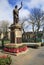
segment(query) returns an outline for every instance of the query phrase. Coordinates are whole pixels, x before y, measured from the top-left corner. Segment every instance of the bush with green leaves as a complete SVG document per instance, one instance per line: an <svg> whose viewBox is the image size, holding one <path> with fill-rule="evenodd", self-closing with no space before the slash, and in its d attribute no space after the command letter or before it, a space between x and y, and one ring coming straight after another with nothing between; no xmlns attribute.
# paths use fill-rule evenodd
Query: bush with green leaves
<svg viewBox="0 0 44 65"><path fill-rule="evenodd" d="M9 56L5 57L7 56L4 56L0 57L0 65L10 65L12 60L11 61L11 57Z"/></svg>

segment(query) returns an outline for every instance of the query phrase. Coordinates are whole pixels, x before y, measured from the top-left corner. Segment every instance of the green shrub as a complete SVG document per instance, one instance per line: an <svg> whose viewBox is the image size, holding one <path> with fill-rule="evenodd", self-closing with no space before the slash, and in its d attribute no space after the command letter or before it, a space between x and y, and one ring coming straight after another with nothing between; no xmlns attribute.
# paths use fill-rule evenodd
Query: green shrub
<svg viewBox="0 0 44 65"><path fill-rule="evenodd" d="M2 57L0 59L0 65L10 65L12 60L11 61L11 57L7 56L6 58Z"/></svg>

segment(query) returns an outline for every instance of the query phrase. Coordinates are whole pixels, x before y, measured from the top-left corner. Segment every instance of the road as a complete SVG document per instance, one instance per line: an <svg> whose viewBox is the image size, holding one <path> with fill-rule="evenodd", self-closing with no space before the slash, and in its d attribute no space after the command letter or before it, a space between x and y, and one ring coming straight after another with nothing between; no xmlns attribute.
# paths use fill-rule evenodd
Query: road
<svg viewBox="0 0 44 65"><path fill-rule="evenodd" d="M44 46L42 47L37 48L39 49L35 49L29 48L28 52L25 54L17 56L11 55L12 60L12 64L10 65L44 65ZM5 53L1 52L0 51L0 55Z"/></svg>

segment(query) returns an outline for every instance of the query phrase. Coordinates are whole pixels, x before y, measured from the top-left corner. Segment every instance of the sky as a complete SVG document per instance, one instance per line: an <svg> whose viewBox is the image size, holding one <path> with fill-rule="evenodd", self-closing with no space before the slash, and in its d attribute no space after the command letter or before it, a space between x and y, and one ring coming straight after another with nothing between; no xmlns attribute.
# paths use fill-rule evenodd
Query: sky
<svg viewBox="0 0 44 65"><path fill-rule="evenodd" d="M9 23L13 23L13 10L16 4L17 4L19 9L21 1L23 2L23 6L21 10L19 12L19 18L20 20L24 19L28 19L28 17L30 13L31 8L37 7L42 9L43 11L44 9L44 0L0 0L0 21L5 20L9 21ZM26 29L29 30L30 28L30 31L32 27L31 26ZM27 21L26 24L28 25Z"/></svg>

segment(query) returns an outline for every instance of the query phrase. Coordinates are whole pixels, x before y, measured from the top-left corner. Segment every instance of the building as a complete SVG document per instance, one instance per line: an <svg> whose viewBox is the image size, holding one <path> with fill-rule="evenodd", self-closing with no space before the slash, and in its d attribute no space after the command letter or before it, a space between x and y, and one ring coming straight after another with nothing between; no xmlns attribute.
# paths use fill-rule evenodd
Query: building
<svg viewBox="0 0 44 65"><path fill-rule="evenodd" d="M23 42L27 41L25 42L31 42L29 41L33 42L33 41L36 37L37 34L39 38L42 38L43 32L41 31L40 30L38 35L35 31L34 33L32 32L26 32L22 34L22 38Z"/></svg>

